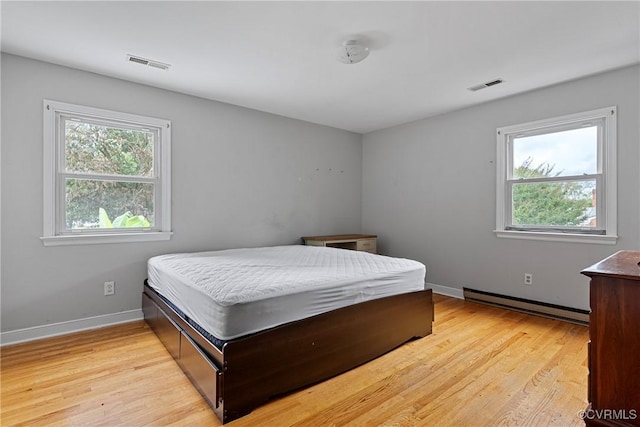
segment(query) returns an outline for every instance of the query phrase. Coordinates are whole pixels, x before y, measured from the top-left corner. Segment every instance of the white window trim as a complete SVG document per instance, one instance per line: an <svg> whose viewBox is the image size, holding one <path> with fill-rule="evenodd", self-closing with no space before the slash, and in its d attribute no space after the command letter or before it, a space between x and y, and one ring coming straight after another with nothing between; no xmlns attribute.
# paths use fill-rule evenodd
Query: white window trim
<svg viewBox="0 0 640 427"><path fill-rule="evenodd" d="M171 122L167 120L147 117L44 99L43 104L43 119L44 147L43 156L44 160L43 211L43 235L41 239L45 246L51 246L135 242L169 240L172 234L171 229L171 176L170 172L171 134ZM58 113L69 114L75 114L157 127L160 134L160 156L158 163L160 167L160 198L159 205L161 209L160 223L157 230L129 232L118 231L75 234L58 234L56 228L56 209L57 159L56 124Z"/></svg>
<svg viewBox="0 0 640 427"><path fill-rule="evenodd" d="M575 243L608 244L617 244L617 172L616 168L617 150L617 110L615 106L604 108L521 124L497 128L497 150L496 199L496 227L494 231L499 238L505 238L552 241ZM509 161L508 144L509 135L516 133L529 132L555 125L565 125L578 121L604 119L605 125L606 139L599 161L603 170L604 184L600 186L598 196L604 195L605 205L605 226L606 234L602 235L555 232L550 232L510 230L505 229L506 221L506 204L510 199L506 193L507 169Z"/></svg>

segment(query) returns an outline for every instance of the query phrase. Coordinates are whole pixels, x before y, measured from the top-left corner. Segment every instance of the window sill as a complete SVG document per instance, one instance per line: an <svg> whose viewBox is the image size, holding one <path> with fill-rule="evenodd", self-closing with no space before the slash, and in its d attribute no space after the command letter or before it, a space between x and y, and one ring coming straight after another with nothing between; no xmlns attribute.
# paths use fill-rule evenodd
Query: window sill
<svg viewBox="0 0 640 427"><path fill-rule="evenodd" d="M89 234L73 235L51 236L41 237L44 246L59 246L76 245L97 244L120 243L159 241L171 240L172 232L146 232L144 233L131 233L109 234Z"/></svg>
<svg viewBox="0 0 640 427"><path fill-rule="evenodd" d="M522 239L527 240L552 241L570 243L577 243L600 244L612 245L616 244L618 236L616 235L598 235L580 234L562 233L538 232L494 230L498 238Z"/></svg>

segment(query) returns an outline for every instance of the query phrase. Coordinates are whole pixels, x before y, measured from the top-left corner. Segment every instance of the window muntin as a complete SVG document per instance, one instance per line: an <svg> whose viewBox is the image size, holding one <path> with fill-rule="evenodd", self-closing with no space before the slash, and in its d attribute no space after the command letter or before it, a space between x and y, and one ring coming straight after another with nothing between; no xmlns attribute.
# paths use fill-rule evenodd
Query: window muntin
<svg viewBox="0 0 640 427"><path fill-rule="evenodd" d="M544 233L615 236L615 119L616 111L615 107L603 109L498 129L498 182L496 231L499 237L515 237L504 232Z"/></svg>
<svg viewBox="0 0 640 427"><path fill-rule="evenodd" d="M43 240L45 245L69 243L50 243L57 238L72 237L84 236L103 237L109 235L128 236L120 241L163 240L170 237L170 121L45 100L45 215ZM111 236L109 241L119 241Z"/></svg>

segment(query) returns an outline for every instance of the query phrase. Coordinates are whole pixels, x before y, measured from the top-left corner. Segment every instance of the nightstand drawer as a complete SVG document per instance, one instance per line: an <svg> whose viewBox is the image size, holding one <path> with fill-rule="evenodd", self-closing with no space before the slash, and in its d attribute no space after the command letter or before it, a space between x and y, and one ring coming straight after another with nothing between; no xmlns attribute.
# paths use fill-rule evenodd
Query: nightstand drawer
<svg viewBox="0 0 640 427"><path fill-rule="evenodd" d="M377 253L377 250L376 239L362 239L357 241L357 245L356 246L357 250L362 251L364 251L372 253Z"/></svg>
<svg viewBox="0 0 640 427"><path fill-rule="evenodd" d="M315 246L322 246L353 250L364 251L376 254L377 252L377 235L359 234L346 234L342 235L317 236L307 237L302 237L302 239L306 245Z"/></svg>

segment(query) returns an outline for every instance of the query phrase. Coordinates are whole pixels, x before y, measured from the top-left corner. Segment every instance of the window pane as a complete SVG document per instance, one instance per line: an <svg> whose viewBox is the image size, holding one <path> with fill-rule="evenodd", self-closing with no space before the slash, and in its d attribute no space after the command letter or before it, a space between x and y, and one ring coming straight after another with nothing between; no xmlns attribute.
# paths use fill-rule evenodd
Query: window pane
<svg viewBox="0 0 640 427"><path fill-rule="evenodd" d="M65 225L67 230L92 228L97 229L143 227L154 227L154 184L78 179L66 178L66 221Z"/></svg>
<svg viewBox="0 0 640 427"><path fill-rule="evenodd" d="M539 183L514 183L512 190L512 226L546 226L569 227L583 227L596 228L596 212L595 179L586 181L562 181Z"/></svg>
<svg viewBox="0 0 640 427"><path fill-rule="evenodd" d="M513 178L522 178L564 176L571 176L597 173L597 153L598 127L594 125L589 127L526 137L514 137L513 142Z"/></svg>
<svg viewBox="0 0 640 427"><path fill-rule="evenodd" d="M150 177L153 173L153 133L149 131L125 129L69 120L65 120L65 167L67 172L93 173Z"/></svg>

